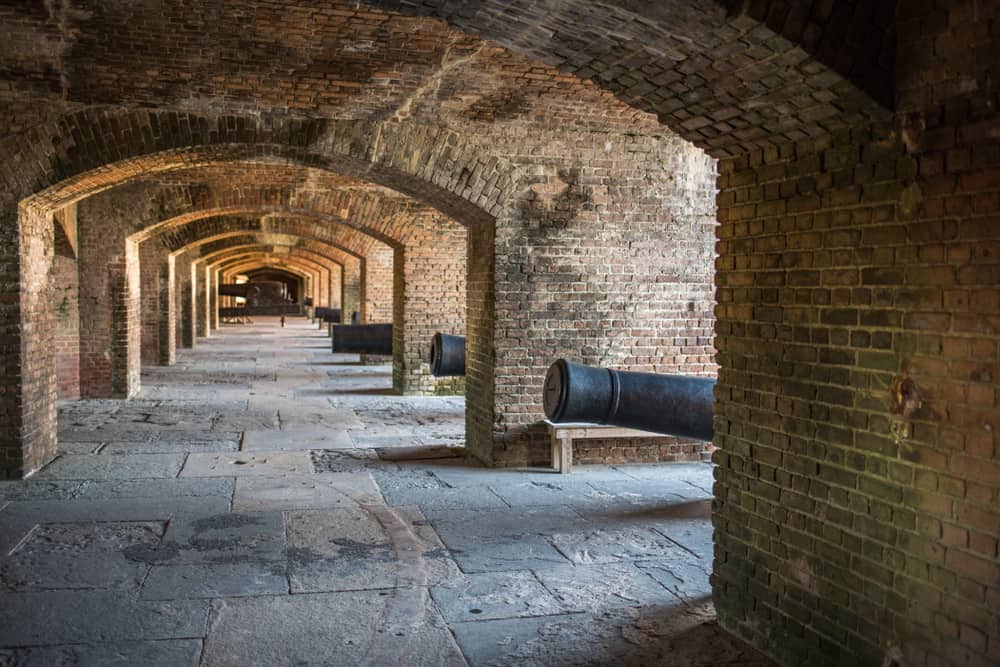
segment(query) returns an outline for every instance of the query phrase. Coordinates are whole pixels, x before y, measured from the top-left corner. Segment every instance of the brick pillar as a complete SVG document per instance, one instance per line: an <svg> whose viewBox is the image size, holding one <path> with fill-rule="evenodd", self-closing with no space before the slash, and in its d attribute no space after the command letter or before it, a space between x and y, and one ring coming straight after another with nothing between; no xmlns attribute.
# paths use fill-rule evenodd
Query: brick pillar
<svg viewBox="0 0 1000 667"><path fill-rule="evenodd" d="M53 319L48 287L53 245L53 223L51 215L22 209L16 222L13 217L16 206L10 206L11 219L0 219L0 290L5 290L0 297L0 376L0 469L6 478L20 478L38 469L56 455L56 407L57 393Z"/></svg>
<svg viewBox="0 0 1000 667"><path fill-rule="evenodd" d="M468 229L467 246L467 269L466 292L467 297L466 348L466 446L470 453L487 464L492 464L494 455L494 417L495 395L494 371L495 361L494 339L495 333L494 264L495 228L491 225L482 225Z"/></svg>
<svg viewBox="0 0 1000 667"><path fill-rule="evenodd" d="M392 248L383 244L375 244L363 262L362 301L361 322L366 323L383 323L392 321L393 307L393 269L394 253Z"/></svg>
<svg viewBox="0 0 1000 667"><path fill-rule="evenodd" d="M328 291L328 299L326 306L330 308L340 308L342 301L342 292L341 294L343 275L343 265L338 264L330 271Z"/></svg>
<svg viewBox="0 0 1000 667"><path fill-rule="evenodd" d="M429 352L432 336L438 332L465 336L466 292L466 229L451 225L444 227L439 225L437 229L425 229L422 234L412 236L404 249L396 249L394 264L393 369L394 387L403 394L462 395L465 389L465 377L436 378L430 373Z"/></svg>
<svg viewBox="0 0 1000 667"><path fill-rule="evenodd" d="M217 330L219 327L219 318L218 314L219 306L218 292L219 278L219 274L218 270L211 266L206 267L208 284L209 308L209 325L211 330Z"/></svg>
<svg viewBox="0 0 1000 667"><path fill-rule="evenodd" d="M210 333L209 318L210 305L209 298L209 279L207 270L202 262L193 262L192 267L192 277L194 288L194 311L195 337L208 337Z"/></svg>
<svg viewBox="0 0 1000 667"><path fill-rule="evenodd" d="M166 366L174 364L176 359L177 337L177 316L176 257L168 254L165 261L160 265L158 312L159 336L159 351L158 364Z"/></svg>
<svg viewBox="0 0 1000 667"><path fill-rule="evenodd" d="M137 390L139 382L140 335L141 323L139 312L139 258L137 244L127 244L128 229L124 226L107 224L100 208L92 207L85 199L78 208L78 240L80 288L80 391L82 397L129 397Z"/></svg>
<svg viewBox="0 0 1000 667"><path fill-rule="evenodd" d="M192 274L192 268L190 259L186 253L175 254L175 264L174 271L176 291L175 303L176 321L176 338L179 347L188 348L194 347L195 343L194 309L195 305L195 286Z"/></svg>
<svg viewBox="0 0 1000 667"><path fill-rule="evenodd" d="M343 274L341 286L342 322L346 324L350 323L352 313L356 311L360 312L363 300L362 291L362 260L351 256L343 267Z"/></svg>
<svg viewBox="0 0 1000 667"><path fill-rule="evenodd" d="M127 240L123 261L109 266L108 285L108 296L111 302L111 348L112 352L111 379L112 396L119 398L128 398L139 392L141 369L141 318L140 314L141 300L139 251L137 242Z"/></svg>
<svg viewBox="0 0 1000 667"><path fill-rule="evenodd" d="M139 242L141 289L141 358L143 363L152 364L160 364L164 356L160 348L166 349L168 342L165 338L167 331L165 325L166 307L163 302L169 295L168 285L164 284L170 252L155 238Z"/></svg>

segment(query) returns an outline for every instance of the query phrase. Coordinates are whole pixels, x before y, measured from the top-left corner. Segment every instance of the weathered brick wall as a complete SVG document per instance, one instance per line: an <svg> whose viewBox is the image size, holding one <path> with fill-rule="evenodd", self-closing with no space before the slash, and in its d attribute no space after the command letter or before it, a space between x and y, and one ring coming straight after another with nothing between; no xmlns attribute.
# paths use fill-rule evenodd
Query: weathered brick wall
<svg viewBox="0 0 1000 667"><path fill-rule="evenodd" d="M193 318L195 309L191 265L191 257L186 251L174 254L174 285L175 297L174 301L175 333L175 339L178 347L191 348L196 344Z"/></svg>
<svg viewBox="0 0 1000 667"><path fill-rule="evenodd" d="M141 359L141 287L139 253L139 244L129 239L125 244L123 255L116 262L109 266L108 295L112 307L110 327L111 367L111 393L116 398L128 398L134 396L140 389Z"/></svg>
<svg viewBox="0 0 1000 667"><path fill-rule="evenodd" d="M996 3L900 3L899 116L895 124L842 132L721 163L718 339L720 368L717 409L715 602L722 623L790 664L882 664L884 656L898 649L902 665L995 665L1000 654L1000 454L996 441L1000 420L1000 272L997 217L1000 202L1000 119L996 112L997 32L1000 9Z"/></svg>
<svg viewBox="0 0 1000 667"><path fill-rule="evenodd" d="M465 390L465 377L436 378L430 373L429 354L431 339L436 332L465 335L466 293L466 230L456 225L446 225L443 220L431 219L422 224L419 232L411 237L405 249L397 249L395 255L393 371L395 387L406 394L463 394Z"/></svg>
<svg viewBox="0 0 1000 667"><path fill-rule="evenodd" d="M330 308L341 308L343 296L342 294L344 270L343 264L340 264L330 271L329 280L327 291L328 295L328 300L325 305Z"/></svg>
<svg viewBox="0 0 1000 667"><path fill-rule="evenodd" d="M53 266L50 279L55 323L54 342L56 353L56 368L58 395L59 399L76 399L80 397L79 355L79 295L77 262L75 258L66 257L57 254L53 260Z"/></svg>
<svg viewBox="0 0 1000 667"><path fill-rule="evenodd" d="M141 330L141 358L143 363L150 364L172 363L173 352L168 349L169 340L161 340L170 329L169 324L163 320L171 314L162 300L168 295L170 284L163 285L169 252L156 238L140 242L141 304L140 308Z"/></svg>
<svg viewBox="0 0 1000 667"><path fill-rule="evenodd" d="M192 264L193 278L195 282L196 303L195 306L195 325L197 337L206 337L210 335L209 318L209 312L210 304L208 296L208 277L206 269L203 262L198 261Z"/></svg>
<svg viewBox="0 0 1000 667"><path fill-rule="evenodd" d="M56 404L58 392L55 370L56 357L53 342L55 320L51 306L51 292L54 245L54 228L52 214L31 209L21 211L18 223L8 219L0 228L7 231L0 244L4 253L20 253L21 264L6 255L0 264L4 280L20 286L19 298L3 302L5 351L2 381L4 428L0 430L0 445L4 450L3 466L6 477L17 478L32 474L56 456Z"/></svg>
<svg viewBox="0 0 1000 667"><path fill-rule="evenodd" d="M393 262L394 256L393 249L384 245L376 247L366 256L364 264L364 278L362 286L364 296L361 318L362 323L380 323L392 321L393 305Z"/></svg>
<svg viewBox="0 0 1000 667"><path fill-rule="evenodd" d="M475 356L484 361L494 354L494 404L469 420L481 430L490 407L491 433L468 433L475 452L485 452L482 440L493 439L491 462L504 465L543 463L548 455L548 437L542 425L541 388L548 366L560 356L584 363L640 371L714 375L712 328L714 301L712 283L715 179L714 162L698 149L670 135L642 138L614 135L566 133L535 154L513 155L528 173L525 191L498 217L494 243L493 296L485 285L470 286L469 329L492 326L492 352L487 341L472 340ZM623 442L595 442L581 449L580 460L621 460ZM627 443L637 460L660 460L662 451L656 444ZM687 458L699 459L707 444L688 444ZM480 387L490 373L483 369L469 383ZM482 320L480 309L495 310L491 322ZM662 452L666 461L682 454L668 449Z"/></svg>

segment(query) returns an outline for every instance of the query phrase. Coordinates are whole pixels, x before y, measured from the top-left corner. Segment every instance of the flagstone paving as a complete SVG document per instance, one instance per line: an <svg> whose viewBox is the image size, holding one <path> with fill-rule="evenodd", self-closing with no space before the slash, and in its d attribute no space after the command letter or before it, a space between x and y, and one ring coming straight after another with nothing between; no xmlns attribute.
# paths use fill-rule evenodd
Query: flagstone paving
<svg viewBox="0 0 1000 667"><path fill-rule="evenodd" d="M304 320L290 319L285 329L264 318L251 326L227 326L179 354L176 366L144 369L142 393L133 401L71 401L60 405L60 456L29 480L0 483L0 664L33 665L608 665L769 665L768 660L714 626L710 599L712 467L706 463L648 466L582 466L566 477L541 470L491 470L463 457L464 398L392 396L390 366L361 365L357 356L326 353L326 334Z"/></svg>

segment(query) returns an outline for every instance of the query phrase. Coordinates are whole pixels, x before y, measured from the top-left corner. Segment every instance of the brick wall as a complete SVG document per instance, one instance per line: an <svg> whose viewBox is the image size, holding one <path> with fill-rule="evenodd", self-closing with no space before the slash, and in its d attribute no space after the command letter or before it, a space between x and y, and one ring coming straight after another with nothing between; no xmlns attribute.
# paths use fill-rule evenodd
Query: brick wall
<svg viewBox="0 0 1000 667"><path fill-rule="evenodd" d="M77 262L75 258L56 255L53 260L53 266L51 274L51 290L55 324L54 341L56 353L56 368L58 397L62 399L76 399L80 397L79 353L79 295Z"/></svg>
<svg viewBox="0 0 1000 667"><path fill-rule="evenodd" d="M343 264L340 264L330 271L328 290L328 300L325 305L330 308L341 308L343 296L342 294L344 269Z"/></svg>
<svg viewBox="0 0 1000 667"><path fill-rule="evenodd" d="M361 319L362 323L380 323L392 321L393 303L393 264L394 254L392 248L384 246L374 248L366 257L364 264L364 278L362 286L364 297Z"/></svg>
<svg viewBox="0 0 1000 667"><path fill-rule="evenodd" d="M169 289L169 285L162 284L167 267L167 258L170 252L157 240L147 240L140 243L141 306L140 310L141 328L141 357L142 363L158 365L165 360L169 364L173 353L166 353L167 341L161 341L161 334L167 329L163 320L168 311L161 301Z"/></svg>
<svg viewBox="0 0 1000 667"><path fill-rule="evenodd" d="M436 332L465 335L466 295L466 230L458 225L449 225L443 220L427 220L411 238L405 249L396 249L395 260L393 370L395 387L406 394L465 394L465 377L436 378L430 373L429 354L431 339Z"/></svg>
<svg viewBox="0 0 1000 667"><path fill-rule="evenodd" d="M498 217L493 241L492 296L489 283L479 283L489 265L470 261L469 298L472 370L468 383L479 391L493 376L493 405L473 405L469 425L484 430L489 416L490 432L468 433L474 451L499 465L543 463L548 455L548 437L542 425L541 388L548 366L560 356L583 363L640 371L714 375L712 328L714 302L712 289L715 177L714 162L701 151L673 136L637 138L619 135L565 134L535 154L513 155L526 168L525 188ZM677 460L683 453L646 442L595 442L581 449L580 460L621 460L625 449L637 460ZM685 458L699 459L707 445L684 444ZM481 234L470 242L478 254L489 237ZM491 337L477 338L491 327ZM551 157L572 154L573 160Z"/></svg>
<svg viewBox="0 0 1000 667"><path fill-rule="evenodd" d="M900 3L897 83L900 109L897 123L840 132L721 163L720 188L717 446L715 600L721 622L790 664L881 664L885 655L898 650L904 665L994 665L1000 652L1000 451L997 447L1000 345L1000 277L997 246L997 212L1000 208L1000 142L995 89L998 8L995 3Z"/></svg>
<svg viewBox="0 0 1000 667"><path fill-rule="evenodd" d="M194 286L192 281L191 258L187 252L181 252L174 255L174 284L175 296L174 300L175 324L175 338L178 347L190 348L195 346L194 315Z"/></svg>

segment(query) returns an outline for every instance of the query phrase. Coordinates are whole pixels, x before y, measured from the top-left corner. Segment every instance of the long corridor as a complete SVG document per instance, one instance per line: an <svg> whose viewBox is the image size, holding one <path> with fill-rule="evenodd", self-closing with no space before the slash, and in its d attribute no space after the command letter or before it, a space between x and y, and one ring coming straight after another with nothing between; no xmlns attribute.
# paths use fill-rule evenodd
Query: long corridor
<svg viewBox="0 0 1000 667"><path fill-rule="evenodd" d="M488 470L463 457L464 399L393 396L390 367L359 364L356 356L331 354L326 334L304 319L290 319L286 327L266 318L248 326L228 326L181 354L176 366L145 368L141 396L131 401L91 400L63 403L59 412L59 458L27 480L0 485L0 665L766 665L764 657L715 628L710 598L712 469L708 463L649 466L583 466L567 477L544 471Z"/></svg>

